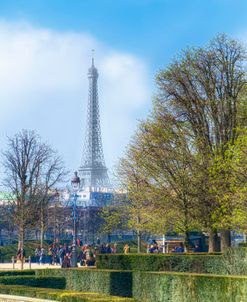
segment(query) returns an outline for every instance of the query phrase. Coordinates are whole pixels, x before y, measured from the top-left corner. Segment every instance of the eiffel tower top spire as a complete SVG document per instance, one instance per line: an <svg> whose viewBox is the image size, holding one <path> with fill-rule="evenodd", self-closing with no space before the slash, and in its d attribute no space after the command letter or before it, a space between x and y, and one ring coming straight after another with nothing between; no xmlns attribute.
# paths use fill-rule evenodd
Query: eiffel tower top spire
<svg viewBox="0 0 247 302"><path fill-rule="evenodd" d="M82 161L79 171L80 177L82 181L84 188L88 187L92 190L99 190L100 188L109 187L109 178L107 173L107 169L105 165L101 136L100 121L97 80L98 80L98 71L94 65L94 54L92 49L92 62L91 66L88 71L89 86L88 103L87 114L86 135L84 143Z"/></svg>
<svg viewBox="0 0 247 302"><path fill-rule="evenodd" d="M92 49L92 67L94 67L94 51L96 50Z"/></svg>

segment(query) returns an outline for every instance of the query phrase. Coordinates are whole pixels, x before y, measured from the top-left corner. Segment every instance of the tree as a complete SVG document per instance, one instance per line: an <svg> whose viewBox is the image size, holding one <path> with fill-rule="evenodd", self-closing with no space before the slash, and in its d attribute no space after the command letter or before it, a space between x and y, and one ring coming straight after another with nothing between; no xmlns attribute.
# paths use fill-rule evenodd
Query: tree
<svg viewBox="0 0 247 302"><path fill-rule="evenodd" d="M105 208L101 214L105 222L102 229L105 233L109 233L113 231L126 230L133 230L137 235L137 243L138 253L140 253L141 247L141 238L143 233L151 230L154 231L159 223L153 224L154 217L153 213L155 210L154 204L149 199L150 194L147 182L141 173L142 172L137 163L137 157L133 156L132 150L127 153L125 158L122 158L118 166L117 172L119 181L120 179L122 192L127 192L123 194L116 194L113 199L114 203Z"/></svg>
<svg viewBox="0 0 247 302"><path fill-rule="evenodd" d="M4 183L6 190L13 194L13 198L9 203L13 210L12 218L17 228L18 236L18 248L24 248L25 232L31 227L37 224L40 219L40 213L47 199L47 194L51 188L57 184L61 180L64 173L63 163L55 151L47 144L41 141L40 137L33 131L23 130L13 137L8 139L8 149L2 153L2 162L5 169L5 176Z"/></svg>
<svg viewBox="0 0 247 302"><path fill-rule="evenodd" d="M100 229L102 233L110 235L112 232L129 230L128 223L129 218L128 205L127 195L125 194L114 194L113 201L113 202L106 206L101 209L100 215L103 219L103 222Z"/></svg>
<svg viewBox="0 0 247 302"><path fill-rule="evenodd" d="M234 144L238 134L236 130L239 127L243 127L246 120L246 97L245 93L246 87L246 53L244 48L239 42L230 39L223 35L219 35L205 48L193 49L189 49L183 53L181 57L173 62L167 69L160 72L157 77L157 83L159 90L158 101L174 118L178 122L185 123L191 130L193 134L192 138L196 144L198 150L201 156L205 158L205 180L209 179L208 170L210 166L218 155L224 156L224 152L229 145ZM213 211L217 206L216 197L213 196L209 186L206 183L201 191L200 202L202 209L210 207ZM221 234L223 242L227 242L230 234L229 230L222 230ZM205 226L212 218L212 211L209 211L209 217L202 216L207 219ZM216 230L213 227L210 231L211 235L211 239Z"/></svg>
<svg viewBox="0 0 247 302"><path fill-rule="evenodd" d="M247 212L246 208L247 202L247 172L246 174L247 166L247 130L238 130L238 136L234 145L230 145L225 151L223 156L220 155L214 159L214 163L210 169L210 176L211 190L216 198L218 205L214 214L214 221L215 227L222 229L233 229L246 232L247 228L246 216Z"/></svg>
<svg viewBox="0 0 247 302"><path fill-rule="evenodd" d="M230 199L227 195L237 177L228 173L236 163L231 161L236 157L228 154L236 144L239 135L238 128L243 129L246 125L247 120L245 51L241 44L222 35L218 35L206 48L189 49L165 69L157 74L157 83L159 90L154 106L153 113L146 121L142 122L136 135L130 144L126 153L120 164L119 176L128 193L130 203L133 207L130 217L129 224L140 230L140 224L132 225L130 221L139 221L133 217L141 217L141 227L152 230L155 226L157 233L171 228L188 235L189 229L198 228L209 233L209 251L216 250L217 231L221 230L222 248L229 246L230 229L236 226L237 218L231 219L231 212L238 213L239 220L244 213L235 197L230 207ZM222 168L224 164L225 173L230 177L222 177ZM222 223L222 214L228 223ZM216 190L220 180L220 190ZM241 187L235 187L235 193Z"/></svg>
<svg viewBox="0 0 247 302"><path fill-rule="evenodd" d="M40 226L40 241L41 247L43 247L44 233L46 228L48 224L48 209L50 201L56 197L58 193L59 194L57 190L54 190L54 188L57 184L62 182L67 174L67 172L65 171L63 162L58 154L54 150L50 149L50 155L46 162L43 165L43 175L41 175L41 181L37 189L36 198L37 198Z"/></svg>
<svg viewBox="0 0 247 302"><path fill-rule="evenodd" d="M188 247L188 236L190 230L198 227L197 201L196 196L198 181L197 173L201 168L200 161L195 153L193 145L190 138L190 132L165 111L157 104L154 109L152 116L140 124L139 130L129 146L125 156L121 161L119 172L119 177L123 185L125 185L130 201L130 209L132 221L129 221L130 226L135 227L137 230L148 231L155 234L163 234L172 230L185 235L185 242Z"/></svg>

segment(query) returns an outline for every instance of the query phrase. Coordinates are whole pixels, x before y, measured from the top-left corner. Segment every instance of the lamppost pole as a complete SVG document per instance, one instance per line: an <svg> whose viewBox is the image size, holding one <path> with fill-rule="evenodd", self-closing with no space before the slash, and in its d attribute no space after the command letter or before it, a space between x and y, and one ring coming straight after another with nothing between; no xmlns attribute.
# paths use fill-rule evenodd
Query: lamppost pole
<svg viewBox="0 0 247 302"><path fill-rule="evenodd" d="M55 244L56 242L56 236L57 220L57 204L59 201L59 193L57 189L55 189L55 193L53 199L54 197L53 202L54 202L53 206L54 206L53 210L54 218L53 216L54 220L54 224L53 237L54 237L53 240Z"/></svg>
<svg viewBox="0 0 247 302"><path fill-rule="evenodd" d="M80 179L77 174L77 172L75 172L73 177L71 181L71 183L73 190L73 242L72 246L71 263L71 267L77 267L77 248L76 239L77 231L76 227L77 217L77 203L76 205L78 195L77 194L78 191L80 187Z"/></svg>

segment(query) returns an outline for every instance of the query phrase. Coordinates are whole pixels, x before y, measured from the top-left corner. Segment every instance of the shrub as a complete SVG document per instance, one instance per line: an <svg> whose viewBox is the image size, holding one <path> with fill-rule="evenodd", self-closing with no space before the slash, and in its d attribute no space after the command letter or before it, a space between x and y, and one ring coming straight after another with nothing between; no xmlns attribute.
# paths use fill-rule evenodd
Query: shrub
<svg viewBox="0 0 247 302"><path fill-rule="evenodd" d="M0 284L0 293L4 294L25 296L34 297L44 299L51 299L66 302L97 302L95 301L102 302L133 302L134 300L130 298L116 297L103 294L95 293L84 292L72 291L67 291L56 289L39 288L23 286L13 285L4 285Z"/></svg>
<svg viewBox="0 0 247 302"><path fill-rule="evenodd" d="M225 269L224 269L221 255L216 255L204 254L202 255L196 254L131 254L127 255L119 254L101 254L97 256L97 268L100 269L132 270L149 271L164 271L185 272L208 273L217 273L221 274L225 273Z"/></svg>
<svg viewBox="0 0 247 302"><path fill-rule="evenodd" d="M52 275L56 276L57 274L64 275L66 279L66 289L73 289L92 292L98 291L121 296L127 288L129 296L134 298L135 301L146 302L152 301L159 302L224 302L235 302L246 301L247 291L247 277L239 276L227 276L207 274L184 273L168 272L126 271L104 271L96 270L65 269L63 270L37 270L37 274ZM76 301L68 298L66 301Z"/></svg>
<svg viewBox="0 0 247 302"><path fill-rule="evenodd" d="M96 292L127 297L131 297L132 293L132 272L124 271L105 270L89 269L46 269L42 270L36 270L36 275L39 277L64 277L66 281L66 289L71 290L78 290L92 292Z"/></svg>
<svg viewBox="0 0 247 302"><path fill-rule="evenodd" d="M235 302L246 301L247 293L247 277L233 276L222 276L216 275L179 273L159 272L134 272L133 277L133 298L137 298L137 301L147 302L152 301L159 302L163 302L167 301L172 302Z"/></svg>
<svg viewBox="0 0 247 302"><path fill-rule="evenodd" d="M11 271L0 271L0 277L3 276L24 276L35 275L35 270L21 270L23 271L18 270L15 270Z"/></svg>
<svg viewBox="0 0 247 302"><path fill-rule="evenodd" d="M65 288L65 278L61 277L43 277L23 276L6 276L4 277L0 277L0 284L11 285L22 285L26 286L37 287L63 289Z"/></svg>
<svg viewBox="0 0 247 302"><path fill-rule="evenodd" d="M247 247L247 243L245 242L240 242L239 245L239 247Z"/></svg>
<svg viewBox="0 0 247 302"><path fill-rule="evenodd" d="M223 264L224 269L226 274L235 275L247 275L247 248L241 247L243 248L231 248L227 249L222 258Z"/></svg>

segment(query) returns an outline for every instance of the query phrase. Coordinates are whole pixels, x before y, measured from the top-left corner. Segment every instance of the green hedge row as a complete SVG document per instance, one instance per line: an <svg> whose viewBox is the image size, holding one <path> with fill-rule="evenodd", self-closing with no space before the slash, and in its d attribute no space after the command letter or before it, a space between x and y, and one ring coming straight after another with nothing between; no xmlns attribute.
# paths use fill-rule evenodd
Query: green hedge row
<svg viewBox="0 0 247 302"><path fill-rule="evenodd" d="M37 274L54 276L63 274L66 280L66 289L70 289L94 292L102 292L121 296L127 294L136 301L145 302L153 301L158 302L236 302L242 302L247 301L247 276L227 276L207 274L164 272L126 271L89 270L73 269L56 270L37 270Z"/></svg>
<svg viewBox="0 0 247 302"><path fill-rule="evenodd" d="M3 276L19 276L24 275L22 276L28 275L26 276L35 275L35 270L21 270L23 271L18 270L14 270L12 271L0 271L0 277Z"/></svg>
<svg viewBox="0 0 247 302"><path fill-rule="evenodd" d="M103 254L97 255L97 260L96 264L98 269L134 270L147 271L167 271L180 272L203 273L239 275L247 275L247 248L241 247L243 248L230 248L223 254L149 254L131 254L127 255L119 254Z"/></svg>
<svg viewBox="0 0 247 302"><path fill-rule="evenodd" d="M21 285L35 287L51 288L60 289L64 289L65 287L65 278L61 277L44 277L24 276L6 276L4 277L0 277L0 284L11 285Z"/></svg>
<svg viewBox="0 0 247 302"><path fill-rule="evenodd" d="M221 255L211 255L205 254L201 255L195 254L139 254L130 254L126 255L120 254L98 254L96 262L98 270L99 269L131 270L150 271L165 271L184 272L207 273L215 273L224 274L225 272Z"/></svg>
<svg viewBox="0 0 247 302"><path fill-rule="evenodd" d="M240 244L239 242L239 247L247 247L247 243L245 242L241 242Z"/></svg>
<svg viewBox="0 0 247 302"><path fill-rule="evenodd" d="M160 302L225 302L242 302L247 301L247 277L237 276L229 276L190 274L174 273L162 272L158 273L148 272L142 272L141 271L133 273L133 297L142 302L147 302L151 301Z"/></svg>
<svg viewBox="0 0 247 302"><path fill-rule="evenodd" d="M15 295L32 297L44 299L50 299L65 302L123 302L132 302L135 300L131 298L116 297L103 294L88 292L71 291L67 291L56 289L39 288L23 286L13 285L4 285L0 284L0 293L3 294Z"/></svg>
<svg viewBox="0 0 247 302"><path fill-rule="evenodd" d="M124 271L103 270L91 269L81 269L52 269L36 270L36 277L61 277L65 278L66 282L66 289L71 290L78 290L92 292L97 292L112 295L127 297L132 297L132 272Z"/></svg>

